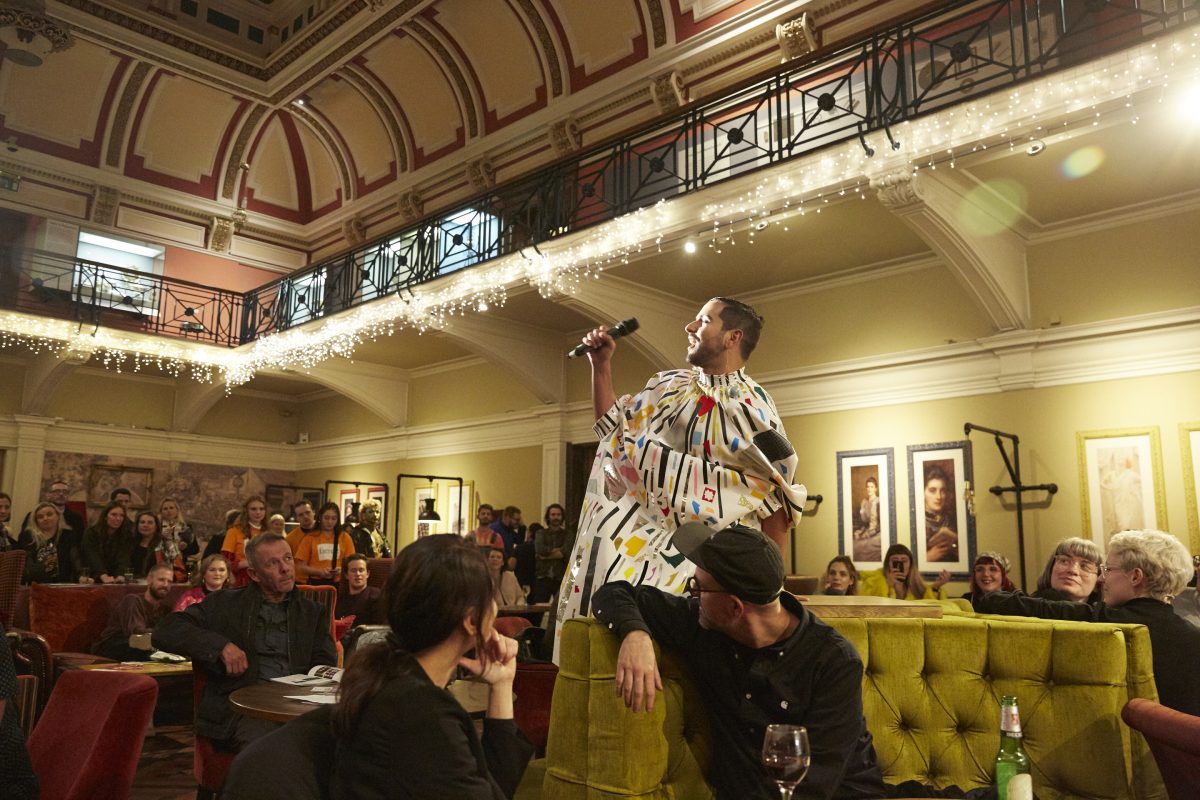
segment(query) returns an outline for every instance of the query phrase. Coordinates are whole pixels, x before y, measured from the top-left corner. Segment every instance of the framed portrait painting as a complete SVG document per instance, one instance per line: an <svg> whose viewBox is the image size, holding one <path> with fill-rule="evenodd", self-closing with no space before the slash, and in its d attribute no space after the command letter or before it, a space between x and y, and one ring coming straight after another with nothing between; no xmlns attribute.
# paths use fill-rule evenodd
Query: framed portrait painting
<svg viewBox="0 0 1200 800"><path fill-rule="evenodd" d="M875 450L841 451L837 453L838 489L839 553L850 556L859 570L881 569L883 565L883 553L896 541L893 448Z"/></svg>
<svg viewBox="0 0 1200 800"><path fill-rule="evenodd" d="M413 495L414 532L415 538L421 538L444 530L444 523L434 520L424 520L420 517L433 509L436 501L436 487L432 485L427 485L416 488Z"/></svg>
<svg viewBox="0 0 1200 800"><path fill-rule="evenodd" d="M359 502L359 490L357 486L350 488L344 488L339 491L339 510L341 515L341 519L344 523L348 517L355 514L357 505Z"/></svg>
<svg viewBox="0 0 1200 800"><path fill-rule="evenodd" d="M915 560L921 573L935 574L945 569L956 580L969 579L976 552L976 540L974 520L967 507L967 490L973 478L972 449L970 440L908 446L910 499L911 541Z"/></svg>
<svg viewBox="0 0 1200 800"><path fill-rule="evenodd" d="M1077 447L1081 481L1083 529L1103 550L1114 533L1131 529L1165 529L1167 524L1159 429L1154 428L1089 431L1077 433Z"/></svg>

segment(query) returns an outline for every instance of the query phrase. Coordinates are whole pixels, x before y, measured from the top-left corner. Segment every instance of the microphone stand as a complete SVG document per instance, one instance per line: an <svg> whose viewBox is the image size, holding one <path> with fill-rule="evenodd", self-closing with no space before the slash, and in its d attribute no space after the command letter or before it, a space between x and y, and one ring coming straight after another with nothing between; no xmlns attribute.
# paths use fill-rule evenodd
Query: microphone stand
<svg viewBox="0 0 1200 800"><path fill-rule="evenodd" d="M1021 577L1021 587L1027 589L1026 572L1025 539L1023 521L1023 491L1045 491L1052 496L1058 492L1058 486L1054 483L1027 485L1022 483L1020 472L1019 439L1017 435L969 423L964 423L964 434L969 437L973 430L991 434L1003 460L1011 481L1011 486L993 486L988 490L998 497L1010 492L1014 494L1016 503L1019 564ZM1010 439L1012 446L1012 455L1011 460L1002 439Z"/></svg>

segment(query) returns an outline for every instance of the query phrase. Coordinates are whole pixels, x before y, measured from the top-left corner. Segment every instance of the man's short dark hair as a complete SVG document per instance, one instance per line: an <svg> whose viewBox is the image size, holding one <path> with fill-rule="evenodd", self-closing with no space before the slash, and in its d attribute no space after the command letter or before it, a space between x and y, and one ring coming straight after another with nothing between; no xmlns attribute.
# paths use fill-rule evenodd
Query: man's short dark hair
<svg viewBox="0 0 1200 800"><path fill-rule="evenodd" d="M147 572L147 579L155 572L158 571L165 571L173 574L174 569L173 565L165 562L160 562L152 565Z"/></svg>
<svg viewBox="0 0 1200 800"><path fill-rule="evenodd" d="M269 532L263 532L247 541L245 545L245 552L248 563L253 568L258 569L259 565L257 561L257 552L262 546L277 542L282 542L286 544L286 539L282 536Z"/></svg>
<svg viewBox="0 0 1200 800"><path fill-rule="evenodd" d="M743 334L740 344L741 356L743 360L748 359L758 343L763 325L763 318L749 305L733 298L723 297L712 298L724 305L719 314L722 321L723 330L740 330Z"/></svg>
<svg viewBox="0 0 1200 800"><path fill-rule="evenodd" d="M366 555L359 553L353 553L342 559L342 568L343 572L347 571L351 563L355 561L361 561L365 564L369 563Z"/></svg>
<svg viewBox="0 0 1200 800"><path fill-rule="evenodd" d="M110 501L115 501L119 495L126 495L132 498L132 494L131 490L125 487L116 487L110 494Z"/></svg>
<svg viewBox="0 0 1200 800"><path fill-rule="evenodd" d="M296 509L306 505L315 510L315 508L311 500L306 498L302 498L293 504L293 514Z"/></svg>
<svg viewBox="0 0 1200 800"><path fill-rule="evenodd" d="M506 516L510 516L515 513L517 514L521 513L521 509L515 505L511 505L504 508L503 514Z"/></svg>
<svg viewBox="0 0 1200 800"><path fill-rule="evenodd" d="M486 509L490 511L494 512L494 508L492 505L485 503L481 503L477 509L480 510Z"/></svg>

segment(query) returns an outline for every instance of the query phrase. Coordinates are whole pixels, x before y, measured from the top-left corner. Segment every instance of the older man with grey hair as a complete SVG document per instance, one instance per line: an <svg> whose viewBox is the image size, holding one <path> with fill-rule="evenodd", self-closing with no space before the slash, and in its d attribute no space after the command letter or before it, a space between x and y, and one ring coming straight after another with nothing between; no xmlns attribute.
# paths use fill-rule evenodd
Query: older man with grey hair
<svg viewBox="0 0 1200 800"><path fill-rule="evenodd" d="M283 537L265 532L250 539L246 546L250 585L215 592L183 611L169 615L154 628L152 640L155 647L190 657L194 669L202 670L208 678L197 711L195 733L213 739L220 749L238 750L279 725L234 714L227 698L235 690L262 680L306 672L315 665L336 665L337 656L330 630L329 610L302 595L295 585L292 551Z"/></svg>
<svg viewBox="0 0 1200 800"><path fill-rule="evenodd" d="M1200 715L1200 680L1196 680L1196 666L1200 661L1200 630L1175 614L1171 605L1172 598L1184 588L1193 574L1191 558L1185 546L1168 532L1136 530L1119 533L1111 538L1102 568L1103 601L1092 605L1027 597L1019 593L995 592L978 598L973 602L976 611L1046 618L1146 625L1151 638L1155 682L1163 705L1193 715Z"/></svg>

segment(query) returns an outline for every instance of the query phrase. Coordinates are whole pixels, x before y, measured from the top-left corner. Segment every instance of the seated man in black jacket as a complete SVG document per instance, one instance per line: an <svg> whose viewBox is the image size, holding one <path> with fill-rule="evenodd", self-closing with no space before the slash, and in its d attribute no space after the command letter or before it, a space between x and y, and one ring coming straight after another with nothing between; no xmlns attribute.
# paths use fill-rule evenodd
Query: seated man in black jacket
<svg viewBox="0 0 1200 800"><path fill-rule="evenodd" d="M1172 535L1158 531L1125 531L1111 537L1105 561L1101 566L1103 601L1091 605L1073 602L1048 600L1000 591L977 597L973 605L979 612L1058 619L1146 625L1151 639L1155 683L1161 704L1191 715L1200 715L1200 681L1196 677L1196 665L1200 663L1200 630L1175 614L1169 599L1184 588L1194 572L1190 554L1184 545Z"/></svg>
<svg viewBox="0 0 1200 800"><path fill-rule="evenodd" d="M306 598L295 588L292 552L282 536L263 532L245 544L251 583L245 587L212 593L203 601L165 618L154 629L152 639L154 647L190 657L195 669L204 669L208 679L197 712L195 733L217 741L219 747L234 750L278 727L278 723L252 719L234 713L227 699L232 691L258 681L307 671L315 665L336 665L337 656L330 632L329 610Z"/></svg>
<svg viewBox="0 0 1200 800"><path fill-rule="evenodd" d="M762 532L738 525L716 532L699 523L687 523L676 531L672 544L698 567L687 585L694 602L650 587L635 587L625 582L605 584L592 597L595 617L623 638L615 673L617 690L634 712L652 708L656 691L662 688L651 638L678 656L687 667L704 702L712 733L712 769L709 777L719 800L774 800L780 792L761 765L761 749L767 724L782 723L806 725L813 750L810 770L795 791L794 798L881 798L887 796L863 714L861 688L863 665L851 643L810 613L791 595L783 591L784 567L778 547Z"/></svg>

